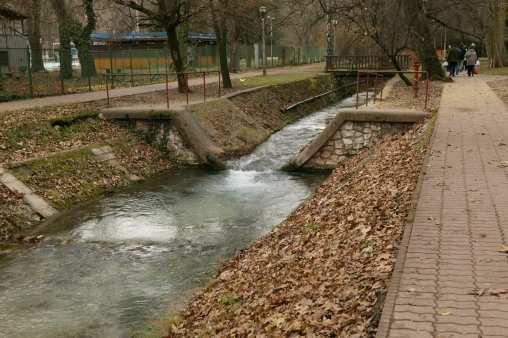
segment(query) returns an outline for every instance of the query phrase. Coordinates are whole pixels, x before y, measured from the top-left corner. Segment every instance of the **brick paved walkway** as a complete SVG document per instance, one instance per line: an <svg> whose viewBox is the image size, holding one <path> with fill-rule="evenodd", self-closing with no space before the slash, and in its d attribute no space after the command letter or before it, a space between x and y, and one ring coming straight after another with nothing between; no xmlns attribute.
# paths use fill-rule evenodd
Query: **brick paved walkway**
<svg viewBox="0 0 508 338"><path fill-rule="evenodd" d="M32 99L7 102L0 103L0 113L11 111L41 107L81 103L102 100L107 98L106 91L91 92L47 97ZM110 90L110 97L115 98L148 93L165 90L165 83L161 84L155 84L142 86L138 86L130 88L121 88ZM268 70L268 75L275 75L306 72L315 72L321 70L324 66L321 64L313 64L309 65L297 66L292 67L276 68ZM231 79L245 78L259 76L261 72L258 70L235 74L231 74ZM189 80L189 85L194 86L201 85L203 80L199 78ZM207 79L207 83L214 83L218 82L218 76L214 75L210 75ZM177 82L169 82L169 88L173 89L177 88Z"/></svg>
<svg viewBox="0 0 508 338"><path fill-rule="evenodd" d="M508 113L506 106L493 92L482 78L471 79L463 77L445 87L430 159L424 169L426 173L418 200L416 213L405 256L394 276L401 276L390 288L377 337L403 338L436 337L443 338L458 337L467 338L508 337L508 295L490 295L508 291L508 253L497 252L508 242Z"/></svg>

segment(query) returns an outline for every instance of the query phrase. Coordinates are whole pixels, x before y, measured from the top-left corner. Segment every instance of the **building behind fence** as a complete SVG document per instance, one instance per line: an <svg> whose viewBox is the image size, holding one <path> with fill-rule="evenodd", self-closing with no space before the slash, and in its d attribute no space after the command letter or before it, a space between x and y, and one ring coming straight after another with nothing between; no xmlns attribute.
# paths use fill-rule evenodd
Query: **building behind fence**
<svg viewBox="0 0 508 338"><path fill-rule="evenodd" d="M19 48L9 46L5 50L0 40L0 66L3 51L6 65L0 69L2 79L1 83L0 100L4 101L34 96L36 97L93 91L106 89L106 84L114 88L159 83L164 82L167 73L171 81L176 78L169 51L165 46L152 46L148 49L146 45L117 46L106 45L102 46L94 46L92 53L98 75L87 78L82 78L76 49L73 54L74 75L72 79L60 79L59 52L57 48L41 50L46 71L33 73L29 61L29 56L36 52L26 47L21 47L27 43L19 40ZM322 62L325 55L325 50L317 48L302 48L273 46L267 45L267 67L274 67ZM187 53L183 56L186 60L186 71L217 71L219 67L218 49L216 45L210 44L189 44L186 49ZM262 53L260 45L238 45L234 60L230 60L232 71L242 71L261 68L262 64ZM14 43L15 39L10 39L9 43Z"/></svg>

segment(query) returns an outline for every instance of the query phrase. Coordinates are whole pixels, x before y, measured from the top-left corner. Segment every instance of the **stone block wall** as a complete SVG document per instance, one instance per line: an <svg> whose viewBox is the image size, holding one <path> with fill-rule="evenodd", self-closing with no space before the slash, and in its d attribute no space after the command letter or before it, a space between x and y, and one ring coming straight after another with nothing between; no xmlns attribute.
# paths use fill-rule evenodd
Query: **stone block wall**
<svg viewBox="0 0 508 338"><path fill-rule="evenodd" d="M408 123L372 122L353 122L349 121L344 123L322 148L302 167L306 169L333 169L341 162L361 152L364 148L368 148L377 142L378 140L387 135L399 134L409 129L414 124Z"/></svg>
<svg viewBox="0 0 508 338"><path fill-rule="evenodd" d="M135 126L136 130L144 134L147 138L149 142L166 151L167 151L170 156L182 164L194 165L200 163L199 158L187 144L176 127L172 124L170 120L158 121L160 120L135 120Z"/></svg>

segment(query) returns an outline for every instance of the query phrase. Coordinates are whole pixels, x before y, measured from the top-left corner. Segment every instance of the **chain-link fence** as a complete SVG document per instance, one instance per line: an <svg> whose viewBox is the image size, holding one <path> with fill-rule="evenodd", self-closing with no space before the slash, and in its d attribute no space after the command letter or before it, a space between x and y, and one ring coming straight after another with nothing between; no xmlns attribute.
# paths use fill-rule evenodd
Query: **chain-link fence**
<svg viewBox="0 0 508 338"><path fill-rule="evenodd" d="M72 64L73 72L72 77L62 78L60 70L59 50L51 49L44 49L39 52L24 48L14 48L0 49L0 101L8 101L17 99L58 95L105 90L107 85L112 88L130 87L151 84L164 83L167 76L171 81L176 79L176 74L167 48L109 48L104 46L92 51L96 74L83 76L77 51L72 49ZM319 48L299 48L266 45L267 67L276 67L315 63L324 61L325 51ZM218 49L216 45L190 46L182 56L185 63L185 71L192 72L215 71L219 69ZM239 45L229 54L231 72L238 72L261 68L263 64L262 59L262 51L259 45Z"/></svg>

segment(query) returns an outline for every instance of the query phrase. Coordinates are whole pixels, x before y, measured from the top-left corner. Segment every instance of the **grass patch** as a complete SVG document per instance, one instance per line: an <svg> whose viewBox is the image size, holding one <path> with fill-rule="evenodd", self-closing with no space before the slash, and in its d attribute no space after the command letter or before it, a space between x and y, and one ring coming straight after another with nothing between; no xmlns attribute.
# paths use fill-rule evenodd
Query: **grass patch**
<svg viewBox="0 0 508 338"><path fill-rule="evenodd" d="M32 188L37 193L49 200L59 209L66 209L78 202L84 201L103 194L115 187L125 185L128 181L124 173L106 163L98 163L89 149L83 149L65 153L43 159L27 162L12 169L14 174L22 181Z"/></svg>
<svg viewBox="0 0 508 338"><path fill-rule="evenodd" d="M495 75L508 76L508 67L496 68L492 68L484 67L480 69L480 73L482 74L489 75Z"/></svg>
<svg viewBox="0 0 508 338"><path fill-rule="evenodd" d="M239 304L241 301L240 297L239 297L235 294L227 293L219 297L218 302L220 305L225 306L233 306Z"/></svg>
<svg viewBox="0 0 508 338"><path fill-rule="evenodd" d="M492 68L488 67L489 63L489 62L488 58L481 58L480 60L481 66L480 70L480 74L491 75L493 75L508 76L508 67L494 68Z"/></svg>

